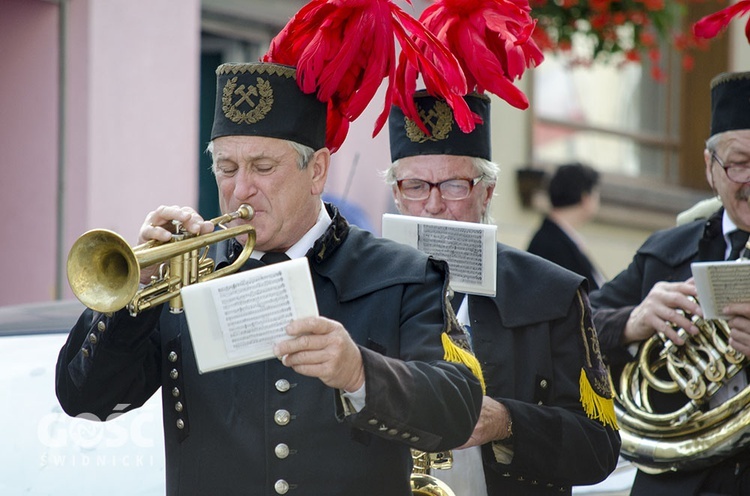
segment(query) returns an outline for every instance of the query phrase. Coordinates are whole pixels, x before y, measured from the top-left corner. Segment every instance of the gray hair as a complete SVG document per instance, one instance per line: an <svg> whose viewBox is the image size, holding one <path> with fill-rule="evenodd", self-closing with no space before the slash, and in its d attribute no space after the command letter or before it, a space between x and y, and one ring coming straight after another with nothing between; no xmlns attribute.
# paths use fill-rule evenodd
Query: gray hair
<svg viewBox="0 0 750 496"><path fill-rule="evenodd" d="M717 133L708 138L705 143L705 148L710 152L715 152L718 145L724 133Z"/></svg>
<svg viewBox="0 0 750 496"><path fill-rule="evenodd" d="M473 166L478 175L483 175L481 181L490 186L495 186L500 169L499 165L491 161L477 157L466 157L470 159ZM390 185L395 185L397 180L396 173L400 160L396 160L382 174L386 183ZM490 215L492 197L486 207L481 219L481 223L486 224L495 223ZM495 193L492 194L494 198Z"/></svg>
<svg viewBox="0 0 750 496"><path fill-rule="evenodd" d="M312 148L289 140L284 140L289 146L297 152L297 165L300 170L304 170L311 160L315 152ZM212 162L211 169L214 174L216 174L216 165L214 160L213 162L213 151L214 145L213 141L210 141L207 146L206 151L212 158Z"/></svg>

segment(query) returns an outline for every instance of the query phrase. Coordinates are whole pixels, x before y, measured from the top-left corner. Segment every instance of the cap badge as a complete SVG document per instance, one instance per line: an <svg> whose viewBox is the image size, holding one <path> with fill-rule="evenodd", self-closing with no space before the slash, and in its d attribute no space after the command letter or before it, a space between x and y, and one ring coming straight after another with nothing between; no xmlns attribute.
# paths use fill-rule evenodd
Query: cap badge
<svg viewBox="0 0 750 496"><path fill-rule="evenodd" d="M413 120L405 117L405 129L407 138L411 141L417 143L423 143L427 141L437 141L446 139L452 129L453 123L453 115L451 110L447 103L443 101L436 101L434 107L427 112L423 109L419 107L419 117L425 125L431 132L431 136L427 136L417 125Z"/></svg>
<svg viewBox="0 0 750 496"><path fill-rule="evenodd" d="M273 88L271 86L270 82L260 77L257 78L257 85L250 85L246 87L245 84L237 85L237 77L228 79L222 94L222 109L226 117L231 121L237 124L253 124L263 119L270 110L274 102ZM249 108L249 110L241 110L241 108Z"/></svg>

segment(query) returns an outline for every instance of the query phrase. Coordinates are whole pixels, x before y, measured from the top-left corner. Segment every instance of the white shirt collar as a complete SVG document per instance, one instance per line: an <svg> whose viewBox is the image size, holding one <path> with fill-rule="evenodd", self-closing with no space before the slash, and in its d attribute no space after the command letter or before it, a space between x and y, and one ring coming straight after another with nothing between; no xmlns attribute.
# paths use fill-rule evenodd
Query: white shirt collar
<svg viewBox="0 0 750 496"><path fill-rule="evenodd" d="M722 216L722 229L723 235L725 242L725 253L724 257L726 260L729 256L731 251L731 241L728 235L738 229L736 225L730 218L725 209ZM740 256L743 256L745 250L744 249L740 252Z"/></svg>
<svg viewBox="0 0 750 496"><path fill-rule="evenodd" d="M725 239L728 239L728 234L738 229L734 222L730 218L725 210L722 216L722 231Z"/></svg>

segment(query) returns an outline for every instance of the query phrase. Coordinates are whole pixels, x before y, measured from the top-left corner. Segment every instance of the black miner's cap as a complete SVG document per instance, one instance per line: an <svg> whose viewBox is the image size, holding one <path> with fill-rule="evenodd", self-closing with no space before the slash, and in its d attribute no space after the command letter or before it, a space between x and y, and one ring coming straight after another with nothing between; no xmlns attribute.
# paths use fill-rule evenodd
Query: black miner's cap
<svg viewBox="0 0 750 496"><path fill-rule="evenodd" d="M236 135L259 136L290 140L317 150L325 146L327 105L317 99L316 95L303 93L296 82L296 68L280 64L257 62L258 63L224 64L217 68L217 90L214 120L211 135L212 140L221 136Z"/></svg>
<svg viewBox="0 0 750 496"><path fill-rule="evenodd" d="M750 129L750 72L743 72L739 73L722 73L711 80L711 136L727 131Z"/></svg>
<svg viewBox="0 0 750 496"><path fill-rule="evenodd" d="M491 160L490 125L490 97L474 93L464 96L471 110L482 118L483 124L477 124L472 132L464 133L460 130L451 110L444 100L433 97L425 91L418 91L413 96L421 119L432 135L428 136L411 120L406 118L399 107L392 106L389 117L389 131L391 158L392 162L405 157L420 155L452 155L476 157Z"/></svg>

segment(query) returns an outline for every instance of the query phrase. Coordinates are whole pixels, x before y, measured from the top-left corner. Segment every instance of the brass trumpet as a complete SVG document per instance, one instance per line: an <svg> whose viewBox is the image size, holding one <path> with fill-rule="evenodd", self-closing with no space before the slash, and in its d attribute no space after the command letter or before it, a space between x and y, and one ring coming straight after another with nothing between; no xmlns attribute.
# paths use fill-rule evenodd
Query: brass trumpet
<svg viewBox="0 0 750 496"><path fill-rule="evenodd" d="M169 242L163 243L153 240L131 248L123 237L111 230L97 229L86 232L76 240L69 253L67 263L67 274L70 287L77 298L87 307L99 312L107 313L116 311L126 307L133 316L147 309L169 301L171 313L182 313L181 287L211 280L236 272L246 262L255 246L255 229L249 224L228 228L224 224L236 219L252 219L254 212L250 206L242 205L237 211L214 218L210 222L221 229L207 234L197 235L187 232L178 221L174 223L176 231ZM229 266L216 270L212 259L207 257L209 245L247 233L248 239L239 257ZM160 263L158 275L153 277L150 283L139 289L141 269Z"/></svg>

